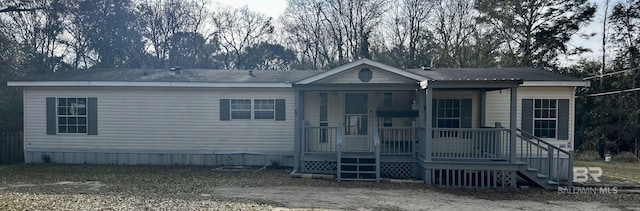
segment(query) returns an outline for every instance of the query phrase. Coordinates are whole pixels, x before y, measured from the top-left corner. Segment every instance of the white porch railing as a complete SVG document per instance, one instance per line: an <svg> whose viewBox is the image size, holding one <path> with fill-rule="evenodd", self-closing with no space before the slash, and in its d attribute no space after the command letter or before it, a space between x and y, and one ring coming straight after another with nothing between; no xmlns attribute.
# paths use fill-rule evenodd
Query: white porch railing
<svg viewBox="0 0 640 211"><path fill-rule="evenodd" d="M432 132L431 155L432 158L463 159L486 159L495 160L500 159L509 160L509 149L510 144L509 139L510 130L503 128L433 128Z"/></svg>
<svg viewBox="0 0 640 211"><path fill-rule="evenodd" d="M303 148L305 153L331 153L336 152L337 141L338 137L338 127L328 127L324 126L320 127L305 126L303 136Z"/></svg>
<svg viewBox="0 0 640 211"><path fill-rule="evenodd" d="M417 140L415 127L380 127L378 129L380 141L380 146L381 154L406 154L410 155L414 153L416 148L416 140Z"/></svg>
<svg viewBox="0 0 640 211"><path fill-rule="evenodd" d="M528 168L536 169L539 175L547 176L548 180L556 183L560 186L560 181L565 181L568 188L572 188L573 176L573 152L564 150L549 143L531 134L518 128L517 133L517 153L516 153L518 160L526 162Z"/></svg>

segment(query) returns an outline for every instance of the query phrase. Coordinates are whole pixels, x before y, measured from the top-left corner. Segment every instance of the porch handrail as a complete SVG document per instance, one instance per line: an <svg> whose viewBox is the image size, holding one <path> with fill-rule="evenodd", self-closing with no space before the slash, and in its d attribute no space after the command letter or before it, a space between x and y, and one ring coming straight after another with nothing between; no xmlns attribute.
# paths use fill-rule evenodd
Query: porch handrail
<svg viewBox="0 0 640 211"><path fill-rule="evenodd" d="M509 157L510 146L509 135L509 129L501 128L433 128L430 135L432 142L429 146L433 147L427 152L431 152L431 158L461 159L469 159L492 160L500 159L506 161Z"/></svg>
<svg viewBox="0 0 640 211"><path fill-rule="evenodd" d="M379 130L377 126L375 126L374 129L373 133L374 137L374 151L376 170L376 182L380 182L380 139Z"/></svg>
<svg viewBox="0 0 640 211"><path fill-rule="evenodd" d="M319 126L314 126L305 125L303 128L303 140L302 145L303 153L335 153L338 139L339 130L338 132L339 127Z"/></svg>
<svg viewBox="0 0 640 211"><path fill-rule="evenodd" d="M518 159L526 163L528 168L538 169L538 174L546 176L550 182L556 182L559 188L560 187L561 165L560 161L561 155L565 155L567 159L566 179L567 183L567 187L570 191L572 187L573 177L573 152L565 150L539 138L530 133L517 128L517 138L522 142L519 147ZM546 162L542 161L546 158Z"/></svg>
<svg viewBox="0 0 640 211"><path fill-rule="evenodd" d="M415 133L416 129L415 127L376 127L375 131L379 133L373 135L380 139L379 142L381 150L380 154L397 154L410 155L415 156L416 148L416 142L417 138Z"/></svg>

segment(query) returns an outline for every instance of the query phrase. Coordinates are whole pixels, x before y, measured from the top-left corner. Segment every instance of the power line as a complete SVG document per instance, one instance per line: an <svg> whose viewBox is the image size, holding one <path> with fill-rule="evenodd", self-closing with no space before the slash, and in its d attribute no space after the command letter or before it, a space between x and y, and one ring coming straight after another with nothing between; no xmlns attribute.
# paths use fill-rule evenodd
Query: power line
<svg viewBox="0 0 640 211"><path fill-rule="evenodd" d="M591 76L583 78L583 80L589 80L595 78L603 77L617 74L622 73L624 73L629 72L634 70L638 70L638 68L630 68L632 69L628 69L620 71L609 73L604 74L600 75Z"/></svg>
<svg viewBox="0 0 640 211"><path fill-rule="evenodd" d="M639 91L640 89L640 87L636 88L634 88L623 90L614 91L599 93L586 95L586 97L604 96L605 95L617 94L627 92Z"/></svg>

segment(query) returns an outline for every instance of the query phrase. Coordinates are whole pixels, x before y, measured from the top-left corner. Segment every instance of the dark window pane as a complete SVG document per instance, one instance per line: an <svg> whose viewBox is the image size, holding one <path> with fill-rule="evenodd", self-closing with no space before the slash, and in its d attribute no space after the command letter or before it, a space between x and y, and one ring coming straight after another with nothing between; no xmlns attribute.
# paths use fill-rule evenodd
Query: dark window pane
<svg viewBox="0 0 640 211"><path fill-rule="evenodd" d="M384 102L383 102L385 107L392 107L392 93L384 93Z"/></svg>
<svg viewBox="0 0 640 211"><path fill-rule="evenodd" d="M550 100L550 108L556 108L557 104L557 100Z"/></svg>
<svg viewBox="0 0 640 211"><path fill-rule="evenodd" d="M231 114L232 119L251 119L251 112L249 111L232 111Z"/></svg>
<svg viewBox="0 0 640 211"><path fill-rule="evenodd" d="M86 115L86 107L81 107L77 109L77 111L78 115Z"/></svg>
<svg viewBox="0 0 640 211"><path fill-rule="evenodd" d="M71 106L75 104L76 102L76 98L68 98L67 100L67 104L65 105L70 106Z"/></svg>
<svg viewBox="0 0 640 211"><path fill-rule="evenodd" d="M367 94L346 94L345 97L345 114L365 114L369 112L367 112L368 106L368 98Z"/></svg>
<svg viewBox="0 0 640 211"><path fill-rule="evenodd" d="M77 101L79 104L86 105L86 98L78 98Z"/></svg>
<svg viewBox="0 0 640 211"><path fill-rule="evenodd" d="M549 116L549 111L545 109L543 110L542 111L542 118L548 118Z"/></svg>
<svg viewBox="0 0 640 211"><path fill-rule="evenodd" d="M59 107L58 110L58 115L67 115L67 114L66 110L67 111L66 107Z"/></svg>
<svg viewBox="0 0 640 211"><path fill-rule="evenodd" d="M542 108L548 108L549 106L549 100L543 100L542 103Z"/></svg>
<svg viewBox="0 0 640 211"><path fill-rule="evenodd" d="M77 124L77 118L73 117L71 117L67 119L67 124L73 125L71 124Z"/></svg>
<svg viewBox="0 0 640 211"><path fill-rule="evenodd" d="M66 118L67 119L66 117L59 117L58 120L58 124L67 124Z"/></svg>
<svg viewBox="0 0 640 211"><path fill-rule="evenodd" d="M69 126L68 129L68 133L77 133L77 127L75 126Z"/></svg>
<svg viewBox="0 0 640 211"><path fill-rule="evenodd" d="M58 98L58 106L66 106L66 98Z"/></svg>
<svg viewBox="0 0 640 211"><path fill-rule="evenodd" d="M78 124L86 124L86 117L78 117Z"/></svg>
<svg viewBox="0 0 640 211"><path fill-rule="evenodd" d="M78 133L86 133L86 126L78 126Z"/></svg>
<svg viewBox="0 0 640 211"><path fill-rule="evenodd" d="M274 112L272 111L255 111L254 114L254 118L257 119L274 119Z"/></svg>
<svg viewBox="0 0 640 211"><path fill-rule="evenodd" d="M67 133L67 129L66 131L67 127L65 126L59 126L58 129L58 133Z"/></svg>

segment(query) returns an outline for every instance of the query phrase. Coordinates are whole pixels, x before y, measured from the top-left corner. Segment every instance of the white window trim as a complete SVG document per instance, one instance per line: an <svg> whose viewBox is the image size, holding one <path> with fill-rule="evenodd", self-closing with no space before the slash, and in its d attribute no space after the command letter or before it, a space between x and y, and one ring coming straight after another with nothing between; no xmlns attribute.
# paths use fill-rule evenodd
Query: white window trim
<svg viewBox="0 0 640 211"><path fill-rule="evenodd" d="M461 115L462 109L462 99L456 98L438 98L436 104L436 114L434 118L436 119L436 122L434 126L436 128L440 128L438 125L439 120L458 120L458 127L456 128L461 128L462 120L462 113ZM440 112L439 101L441 100L457 100L459 105L458 108L459 112L458 113L458 117L439 117Z"/></svg>
<svg viewBox="0 0 640 211"><path fill-rule="evenodd" d="M267 121L272 121L276 119L276 99L274 98L238 98L236 99L229 99L229 119L235 121L246 121L251 120L262 121L266 120ZM273 102L273 108L271 109L257 109L255 108L257 100L269 100ZM234 100L243 100L241 101L248 100L249 102L250 108L248 109L234 109L232 105ZM267 119L256 119L255 114L256 111L260 112L261 111L269 111L273 112L273 118ZM233 112L235 111L243 111L250 112L250 115L248 119L240 118L242 119L234 118L233 117Z"/></svg>
<svg viewBox="0 0 640 211"><path fill-rule="evenodd" d="M546 140L553 140L557 139L558 135L558 103L559 99L540 98L534 99L533 100L533 108L532 121L533 119L532 132L535 137L536 129L537 129L536 122L538 120L550 120L555 121L555 132L554 137L537 137ZM539 109L551 109L550 107L546 108L537 108L536 105L536 101L538 100L555 100L555 108L553 108L555 111L555 118L547 117L549 118L537 118L535 114L536 110Z"/></svg>
<svg viewBox="0 0 640 211"><path fill-rule="evenodd" d="M56 124L56 134L65 135L87 135L88 133L89 128L88 109L88 97L56 97L55 100L55 108L56 120L55 118ZM84 103L85 113L84 115L76 114L72 114L74 115L69 114L63 115L59 114L60 106L60 99L65 99L66 102L70 99L84 99L85 105ZM73 117L77 118L84 117L85 119L85 123L80 125L77 121L74 127L78 127L83 125L85 128L85 132L68 132L69 125L68 123L66 124L67 130L67 132L60 132L60 125L61 127L59 120L61 117L64 118L68 118Z"/></svg>
<svg viewBox="0 0 640 211"><path fill-rule="evenodd" d="M252 102L252 119L255 120L275 120L276 116L276 100L274 99L270 99L263 98L259 99L253 99ZM257 106L256 101L260 101L263 100L272 101L273 108L269 109L255 109L256 104ZM264 118L258 119L256 119L255 114L255 112L272 112L272 118L268 119Z"/></svg>
<svg viewBox="0 0 640 211"><path fill-rule="evenodd" d="M253 114L252 107L253 109L253 101L252 99L248 99L244 98L246 99L229 99L229 116L230 120L252 120ZM232 102L235 101L249 101L249 104L250 108L248 109L243 109L233 108L234 103ZM233 115L234 110L236 112L247 112L247 110L250 114L248 119L242 118L234 118Z"/></svg>

